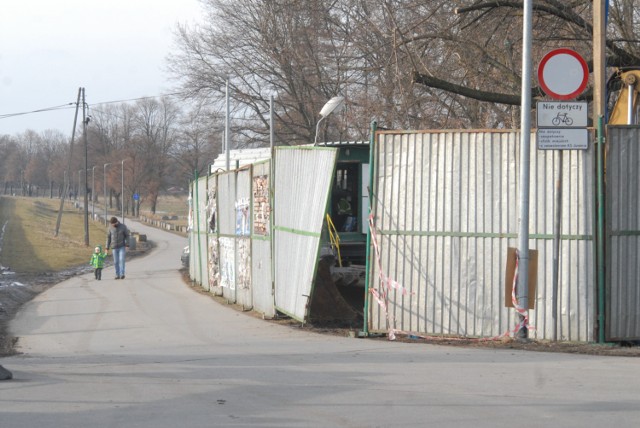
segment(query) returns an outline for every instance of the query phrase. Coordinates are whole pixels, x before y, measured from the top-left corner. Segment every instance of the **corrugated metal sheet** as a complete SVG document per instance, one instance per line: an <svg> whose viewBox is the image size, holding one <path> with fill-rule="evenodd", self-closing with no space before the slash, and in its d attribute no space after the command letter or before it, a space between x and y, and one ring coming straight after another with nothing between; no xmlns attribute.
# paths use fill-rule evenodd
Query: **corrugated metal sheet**
<svg viewBox="0 0 640 428"><path fill-rule="evenodd" d="M374 219L381 256L379 262L371 263L373 286L381 292L380 272L401 284L409 293L405 295L395 289L388 295L388 313L372 298L370 308L370 329L384 331L389 328L426 334L449 334L475 336L497 336L516 325L514 310L503 307L507 247L517 247L518 216L517 193L519 134L511 132L487 132L379 133L375 149ZM559 324L559 337L568 340L591 340L593 324L593 273L592 234L593 158L591 150L569 152L563 166L564 187ZM540 250L536 308L530 315L537 329L531 331L531 337L548 338L552 336L551 309L551 254L555 152L538 152L532 143L531 163L531 248Z"/></svg>
<svg viewBox="0 0 640 428"><path fill-rule="evenodd" d="M205 176L198 179L198 214L196 219L198 226L198 243L199 253L198 274L199 282L203 289L209 291L209 280L207 263L208 257L208 227L206 213L207 213L208 197L208 189L207 187L208 177Z"/></svg>
<svg viewBox="0 0 640 428"><path fill-rule="evenodd" d="M337 155L337 148L298 147L294 148L278 147L275 152L274 238L275 256L275 303L277 309L300 321L305 321L318 257L320 236ZM291 263L293 256L296 263Z"/></svg>
<svg viewBox="0 0 640 428"><path fill-rule="evenodd" d="M226 173L220 173L218 176L218 194L219 232L220 236L225 236L230 237L235 236L236 218L235 211L236 189L236 176L235 172L230 172Z"/></svg>
<svg viewBox="0 0 640 428"><path fill-rule="evenodd" d="M595 219L594 206L595 184L594 153L594 134L590 132L589 151L569 150L563 151L561 240L560 245L557 334L559 340L589 341L594 339L596 314L595 241ZM559 151L545 150L531 152L531 177L530 246L539 252L538 284L536 310L530 313L531 323L536 329L532 337L552 339L554 326L552 319L553 238L555 183Z"/></svg>
<svg viewBox="0 0 640 428"><path fill-rule="evenodd" d="M219 246L220 270L220 284L223 289L223 295L228 301L236 303L236 267L235 263L236 211L235 203L236 199L236 173L232 171L218 174L218 190L219 238L218 242Z"/></svg>
<svg viewBox="0 0 640 428"><path fill-rule="evenodd" d="M271 199L269 194L270 178L270 161L262 163L253 166L252 201L252 245L251 252L252 274L252 288L254 309L268 317L275 317L275 311L272 278L270 222L271 210Z"/></svg>
<svg viewBox="0 0 640 428"><path fill-rule="evenodd" d="M200 283L195 273L198 271L197 266L199 262L196 258L197 251L197 232L195 220L196 215L195 208L196 182L192 181L190 184L188 201L189 207L188 219L189 231L188 243L190 251L189 273L191 279L197 283Z"/></svg>
<svg viewBox="0 0 640 428"><path fill-rule="evenodd" d="M208 178L208 199L206 216L207 220L208 240L208 248L207 246L208 256L207 265L208 269L209 291L216 295L222 295L222 291L220 283L219 255L218 230L218 214L217 175L210 175Z"/></svg>
<svg viewBox="0 0 640 428"><path fill-rule="evenodd" d="M208 279L206 262L207 260L207 230L205 225L206 219L202 220L206 213L207 187L207 178L203 177L191 183L191 187L189 203L190 208L189 217L189 224L191 228L190 234L188 238L188 243L190 250L190 256L189 271L191 279L202 286L204 289L208 290Z"/></svg>
<svg viewBox="0 0 640 428"><path fill-rule="evenodd" d="M235 254L235 239L228 237L220 237L218 240L219 249L220 271L222 294L228 301L235 302L236 277Z"/></svg>
<svg viewBox="0 0 640 428"><path fill-rule="evenodd" d="M607 264L607 309L606 335L608 340L640 340L640 185L640 126L611 126L607 132L606 202Z"/></svg>
<svg viewBox="0 0 640 428"><path fill-rule="evenodd" d="M220 273L219 241L218 237L214 234L209 234L208 239L208 252L207 269L209 281L209 291L215 295L222 295L223 293L221 284Z"/></svg>
<svg viewBox="0 0 640 428"><path fill-rule="evenodd" d="M236 261L236 302L246 308L253 307L251 287L251 256L250 252L251 248L250 236L251 226L251 201L252 167L247 168L237 171L237 178L236 199L235 203L236 209L236 236L235 241Z"/></svg>

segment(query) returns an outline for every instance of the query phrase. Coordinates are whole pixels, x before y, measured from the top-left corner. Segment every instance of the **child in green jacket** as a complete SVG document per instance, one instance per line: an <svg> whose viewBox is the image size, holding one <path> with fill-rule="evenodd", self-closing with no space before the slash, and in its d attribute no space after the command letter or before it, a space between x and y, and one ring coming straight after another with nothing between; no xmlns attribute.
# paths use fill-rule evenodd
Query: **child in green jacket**
<svg viewBox="0 0 640 428"><path fill-rule="evenodd" d="M94 269L95 280L101 280L101 272L104 266L104 262L107 256L107 254L103 251L101 246L96 246L93 253L90 261L90 265L95 268Z"/></svg>

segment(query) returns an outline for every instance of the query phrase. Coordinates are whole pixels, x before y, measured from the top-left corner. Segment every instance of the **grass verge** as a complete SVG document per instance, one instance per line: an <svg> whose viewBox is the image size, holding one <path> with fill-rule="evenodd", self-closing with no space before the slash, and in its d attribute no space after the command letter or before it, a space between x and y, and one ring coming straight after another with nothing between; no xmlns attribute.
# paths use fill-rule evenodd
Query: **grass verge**
<svg viewBox="0 0 640 428"><path fill-rule="evenodd" d="M188 216L189 208L187 195L163 195L158 198L155 214L151 212L147 203L142 203L140 210L140 214L144 217L178 226L182 226L186 227L188 223Z"/></svg>
<svg viewBox="0 0 640 428"><path fill-rule="evenodd" d="M84 222L82 211L65 204L58 235L54 237L60 201L55 199L8 197L3 195L0 199L0 227L4 227L4 232L0 254L0 264L18 273L39 273L63 270L88 263L95 245L104 245L106 238L106 227L89 220L89 247L84 246Z"/></svg>

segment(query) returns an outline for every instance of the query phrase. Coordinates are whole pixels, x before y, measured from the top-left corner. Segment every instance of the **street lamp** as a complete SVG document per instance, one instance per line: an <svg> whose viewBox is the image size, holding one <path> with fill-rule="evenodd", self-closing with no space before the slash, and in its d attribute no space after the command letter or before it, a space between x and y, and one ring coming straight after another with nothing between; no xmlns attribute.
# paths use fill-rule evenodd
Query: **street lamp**
<svg viewBox="0 0 640 428"><path fill-rule="evenodd" d="M84 170L82 170L82 169L78 171L78 191L76 197L76 199L82 195L83 194L81 190L82 186L81 181L81 174ZM86 192L86 187L84 191Z"/></svg>
<svg viewBox="0 0 640 428"><path fill-rule="evenodd" d="M324 105L319 114L322 116L318 122L317 122L315 139L314 142L314 146L317 142L318 132L320 123L328 116L334 111L340 107L344 104L344 97L340 96L336 96L332 98Z"/></svg>
<svg viewBox="0 0 640 428"><path fill-rule="evenodd" d="M107 204L106 183L106 167L112 163L105 163L103 167L103 189L105 216L104 214L105 225L109 224L108 223L107 214L108 216L107 209Z"/></svg>
<svg viewBox="0 0 640 428"><path fill-rule="evenodd" d="M76 199L83 194L84 197L83 210L84 238L85 246L89 246L89 235L88 212L88 201L87 196L88 194L87 189L88 185L87 178L87 173L88 169L86 168L78 171L78 194L76 195ZM81 180L81 174L83 171L85 175L83 183ZM77 201L76 205L77 209L79 207L79 203ZM81 186L85 188L84 189L81 194Z"/></svg>
<svg viewBox="0 0 640 428"><path fill-rule="evenodd" d="M121 163L122 163L121 174L121 212L122 222L123 226L125 224L124 205L124 199L125 201L124 192L124 163L126 159L123 159Z"/></svg>
<svg viewBox="0 0 640 428"><path fill-rule="evenodd" d="M92 220L96 221L95 220L95 171L96 165L92 166L92 186L91 190L92 190L91 194L92 206Z"/></svg>

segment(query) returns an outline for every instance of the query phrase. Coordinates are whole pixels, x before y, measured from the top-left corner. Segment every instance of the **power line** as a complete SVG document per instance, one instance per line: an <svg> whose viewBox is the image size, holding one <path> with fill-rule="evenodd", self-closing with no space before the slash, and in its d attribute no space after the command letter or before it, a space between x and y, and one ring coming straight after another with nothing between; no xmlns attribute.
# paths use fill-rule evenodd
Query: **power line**
<svg viewBox="0 0 640 428"><path fill-rule="evenodd" d="M107 105L112 104L118 104L135 101L139 101L149 99L167 97L178 96L186 94L188 92L174 92L176 93L171 93L154 96L150 96L119 100L107 101L89 104L87 105L91 110L114 117L120 119L124 118L112 112L105 112L104 110L96 109L95 106Z"/></svg>
<svg viewBox="0 0 640 428"><path fill-rule="evenodd" d="M154 96L148 96L136 98L117 100L94 103L92 104L93 106L99 105L114 104L127 102L144 100L148 99L166 97L177 96L186 94L188 92L176 92L174 93L162 94Z"/></svg>
<svg viewBox="0 0 640 428"><path fill-rule="evenodd" d="M29 114L45 112L59 110L72 108L76 103L69 103L62 105L44 108L26 112L12 113L4 114L0 115L0 119Z"/></svg>
<svg viewBox="0 0 640 428"><path fill-rule="evenodd" d="M0 119L4 119L17 116L46 112L73 108L76 104L72 102L66 104L24 112L1 114ZM99 102L92 105L101 105L114 104L156 98L176 96L186 94L186 92L176 92L174 93L162 94L154 96L150 96L127 99L109 101Z"/></svg>

